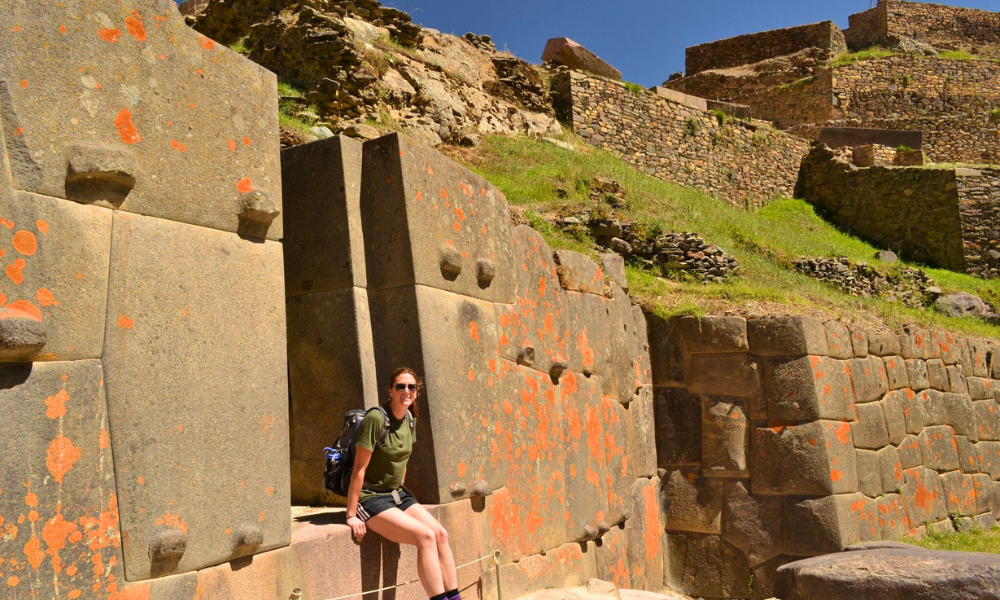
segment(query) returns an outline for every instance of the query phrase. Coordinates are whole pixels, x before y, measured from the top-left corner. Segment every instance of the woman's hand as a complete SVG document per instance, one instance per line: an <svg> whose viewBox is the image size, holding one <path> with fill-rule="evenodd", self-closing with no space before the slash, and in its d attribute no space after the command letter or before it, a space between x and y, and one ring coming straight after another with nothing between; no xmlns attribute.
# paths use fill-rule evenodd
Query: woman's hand
<svg viewBox="0 0 1000 600"><path fill-rule="evenodd" d="M346 523L352 530L353 537L355 541L360 543L366 532L366 525L360 518L355 515L347 519Z"/></svg>

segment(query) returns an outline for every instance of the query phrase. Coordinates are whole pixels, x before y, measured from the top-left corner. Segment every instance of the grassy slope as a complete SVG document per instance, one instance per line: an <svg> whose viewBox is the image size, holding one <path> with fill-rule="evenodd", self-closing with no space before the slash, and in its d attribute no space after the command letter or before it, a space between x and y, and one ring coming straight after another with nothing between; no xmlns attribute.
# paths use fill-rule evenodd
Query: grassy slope
<svg viewBox="0 0 1000 600"><path fill-rule="evenodd" d="M734 208L703 193L652 178L605 152L589 148L570 135L566 136L580 151L569 151L537 139L487 136L480 147L470 151L453 150L453 157L469 165L503 191L511 204L528 207L528 216L553 248L567 248L594 254L598 251L586 240L577 240L531 215L564 211L563 207L580 208L589 205L588 188L595 175L616 178L627 191L628 207L620 212L622 219L666 231L694 231L737 257L744 275L729 283L708 285L658 278L636 268L629 268L630 292L647 307L661 314L713 314L729 312L740 314L807 314L836 317L872 326L896 327L911 323L1000 339L1000 329L979 320L947 318L931 310L910 309L885 300L856 298L794 271L789 262L800 256L842 256L873 263L876 248L832 227L816 215L810 205L800 200L780 199L761 210L749 212ZM1000 298L1000 283L937 269L926 269L945 292L964 290L994 301Z"/></svg>
<svg viewBox="0 0 1000 600"><path fill-rule="evenodd" d="M934 550L950 550L972 552L983 552L1000 554L1000 528L994 528L988 531L974 531L965 533L939 534L930 533L920 540L908 538L903 541Z"/></svg>

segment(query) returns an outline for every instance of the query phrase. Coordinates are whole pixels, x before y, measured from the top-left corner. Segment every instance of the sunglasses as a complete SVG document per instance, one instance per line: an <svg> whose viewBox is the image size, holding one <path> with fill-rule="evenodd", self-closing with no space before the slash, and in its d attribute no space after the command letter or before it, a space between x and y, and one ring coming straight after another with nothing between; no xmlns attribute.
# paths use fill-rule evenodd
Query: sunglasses
<svg viewBox="0 0 1000 600"><path fill-rule="evenodd" d="M410 384L398 383L393 387L397 392L401 392L405 391L416 392L419 387L415 384Z"/></svg>

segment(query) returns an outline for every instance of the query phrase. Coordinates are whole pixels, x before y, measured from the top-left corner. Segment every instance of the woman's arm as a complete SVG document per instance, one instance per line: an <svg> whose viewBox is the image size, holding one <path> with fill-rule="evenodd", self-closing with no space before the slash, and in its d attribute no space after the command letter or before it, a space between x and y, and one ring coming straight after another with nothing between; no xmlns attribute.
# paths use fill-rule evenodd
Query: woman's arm
<svg viewBox="0 0 1000 600"><path fill-rule="evenodd" d="M357 515L358 501L363 484L366 470L372 455L372 451L355 445L355 461L348 492L347 505L347 525L351 527L355 541L360 542L366 532L366 525Z"/></svg>

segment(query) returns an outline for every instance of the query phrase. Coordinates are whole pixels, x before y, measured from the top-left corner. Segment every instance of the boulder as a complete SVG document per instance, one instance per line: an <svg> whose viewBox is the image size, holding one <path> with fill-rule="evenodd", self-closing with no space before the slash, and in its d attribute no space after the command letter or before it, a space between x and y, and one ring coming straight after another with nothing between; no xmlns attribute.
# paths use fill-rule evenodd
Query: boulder
<svg viewBox="0 0 1000 600"><path fill-rule="evenodd" d="M578 43L568 38L551 38L547 42L542 54L541 61L546 62L551 61L568 67L572 69L587 71L594 74L616 80L621 80L621 72L613 67L586 48Z"/></svg>
<svg viewBox="0 0 1000 600"><path fill-rule="evenodd" d="M956 317L983 317L988 315L992 312L988 305L978 296L965 292L943 295L936 301L935 306L937 310L949 316Z"/></svg>
<svg viewBox="0 0 1000 600"><path fill-rule="evenodd" d="M862 547L863 549L801 560L784 565L778 569L774 595L781 600L801 599L818 600L853 598L877 598L881 600L921 600L1000 599L1000 561L992 554L925 550L918 547L887 546L878 547Z"/></svg>

